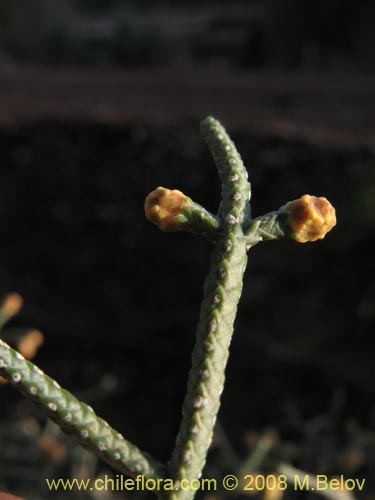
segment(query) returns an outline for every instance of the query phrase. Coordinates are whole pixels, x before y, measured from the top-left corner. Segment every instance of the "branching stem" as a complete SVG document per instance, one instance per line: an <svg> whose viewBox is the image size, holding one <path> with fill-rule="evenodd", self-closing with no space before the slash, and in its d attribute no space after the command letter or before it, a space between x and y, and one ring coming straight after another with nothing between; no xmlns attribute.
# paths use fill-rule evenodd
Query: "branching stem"
<svg viewBox="0 0 375 500"><path fill-rule="evenodd" d="M160 187L148 195L145 202L146 217L164 231L189 231L206 237L216 245L212 254L210 271L205 283L203 299L186 395L183 406L183 417L171 459L167 467L125 439L106 422L97 416L91 407L76 398L19 353L0 340L0 373L31 401L40 406L64 431L74 435L83 446L106 461L117 470L131 476L143 475L147 479L173 480L174 490L160 489L156 494L164 500L192 500L196 490L182 487L182 480L188 483L200 478L211 442L225 379L225 372L237 309L247 262L247 251L261 241L290 237L299 242L314 241L323 237L336 223L335 210L326 199L308 195L287 203L284 207L254 219L250 217L250 198L251 190L246 169L233 143L220 123L211 116L201 123L201 132L211 151L218 169L222 185L222 198L217 215L212 214L179 191ZM21 303L19 296L12 294L0 309L0 328L18 311Z"/></svg>
<svg viewBox="0 0 375 500"><path fill-rule="evenodd" d="M98 456L111 465L117 470L133 477L139 474L152 478L164 477L165 469L161 463L128 441L105 421L96 415L91 407L75 398L71 393L64 389L54 380L45 374L33 363L24 359L19 353L0 340L0 373L12 383L14 387L35 404L39 406L61 427L63 431L76 437L82 446Z"/></svg>
<svg viewBox="0 0 375 500"><path fill-rule="evenodd" d="M189 376L187 394L184 401L182 422L170 463L169 468L172 477L177 481L189 481L200 477L211 441L225 378L225 371L237 308L240 296L247 259L246 252L246 239L243 233L242 224L249 212L250 185L247 180L247 172L234 145L221 125L211 117L202 122L202 134L209 146L218 168L222 183L222 201L220 205L219 214L223 222L222 233L213 252L210 269L204 288L204 296L197 333L197 338L192 357L192 366ZM178 489L169 496L174 500L189 500L195 495L192 490Z"/></svg>

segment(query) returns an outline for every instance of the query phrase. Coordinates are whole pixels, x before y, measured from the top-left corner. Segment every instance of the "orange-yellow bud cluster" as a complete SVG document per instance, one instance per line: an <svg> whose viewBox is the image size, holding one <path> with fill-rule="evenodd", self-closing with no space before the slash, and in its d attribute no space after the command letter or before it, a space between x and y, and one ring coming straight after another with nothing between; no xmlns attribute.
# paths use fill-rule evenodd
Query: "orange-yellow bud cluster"
<svg viewBox="0 0 375 500"><path fill-rule="evenodd" d="M295 241L302 243L315 241L319 239L323 239L328 232L336 225L336 220L335 209L325 197L317 197L305 194L301 198L287 203L282 209L288 212L288 223Z"/></svg>
<svg viewBox="0 0 375 500"><path fill-rule="evenodd" d="M159 187L148 195L145 200L145 214L148 220L157 225L163 231L170 232L179 230L180 226L175 219L175 216L180 214L182 209L186 203L188 199L180 190L171 190L163 187Z"/></svg>

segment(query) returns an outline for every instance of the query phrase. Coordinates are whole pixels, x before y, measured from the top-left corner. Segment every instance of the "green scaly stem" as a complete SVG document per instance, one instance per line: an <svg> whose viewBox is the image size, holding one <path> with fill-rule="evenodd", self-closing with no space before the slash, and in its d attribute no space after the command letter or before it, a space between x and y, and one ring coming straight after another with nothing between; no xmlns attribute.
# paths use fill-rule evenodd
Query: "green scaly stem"
<svg viewBox="0 0 375 500"><path fill-rule="evenodd" d="M255 246L259 242L264 241L281 239L290 236L290 230L288 227L287 220L288 214L281 209L280 210L271 212L248 221L244 225L244 234L247 241L248 248Z"/></svg>
<svg viewBox="0 0 375 500"><path fill-rule="evenodd" d="M243 232L247 242L248 249L263 241L277 240L284 238L291 238L292 234L287 222L288 214L284 209L270 212L253 219L247 218L243 225L244 229ZM205 237L212 242L216 242L223 237L223 228L221 218L212 214L189 198L190 204L183 208L180 214L173 217L180 226L180 230L198 234Z"/></svg>
<svg viewBox="0 0 375 500"><path fill-rule="evenodd" d="M57 382L45 374L34 364L26 359L19 353L11 348L0 339L0 374L12 383L14 387L35 404L42 407L49 417L57 423L63 431L76 437L82 446L98 456L111 465L114 469L131 476L143 475L148 478L156 478L163 477L165 473L165 467L155 459L132 444L116 431L104 420L96 415L91 407L75 398L70 392L61 388Z"/></svg>
<svg viewBox="0 0 375 500"><path fill-rule="evenodd" d="M222 126L213 118L209 117L202 122L201 132L213 155L218 168L222 183L222 201L219 208L219 214L223 222L222 232L212 255L210 271L205 283L204 294L197 334L197 338L192 357L192 366L189 376L187 393L183 407L183 417L176 443L169 466L170 473L176 481L196 479L200 477L211 441L225 378L225 370L237 307L242 289L243 276L247 263L246 246L246 239L243 233L242 225L249 212L250 185L247 180L247 172L235 147ZM169 498L176 500L188 500L194 497L194 491L179 489L170 494Z"/></svg>
<svg viewBox="0 0 375 500"><path fill-rule="evenodd" d="M211 241L215 241L217 234L222 230L222 221L219 217L212 214L202 206L195 202L191 198L186 197L187 200L180 213L173 218L180 226L180 230L191 232L207 238Z"/></svg>

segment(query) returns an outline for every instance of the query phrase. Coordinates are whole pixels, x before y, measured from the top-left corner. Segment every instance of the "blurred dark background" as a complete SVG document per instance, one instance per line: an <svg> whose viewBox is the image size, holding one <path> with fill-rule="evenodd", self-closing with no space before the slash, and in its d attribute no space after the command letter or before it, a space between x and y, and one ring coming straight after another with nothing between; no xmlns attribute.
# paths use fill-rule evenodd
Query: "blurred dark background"
<svg viewBox="0 0 375 500"><path fill-rule="evenodd" d="M295 0L265 0L230 3L215 1L160 1L58 0L0 0L0 294L16 291L24 298L23 310L0 333L6 339L30 326L44 333L44 345L33 360L137 444L167 461L177 433L204 281L209 266L210 244L189 234L162 234L143 218L143 198L158 185L179 189L215 212L221 192L212 159L199 136L199 120L209 113L220 118L232 136L250 172L253 188L253 213L258 216L306 193L325 196L336 206L338 225L323 242L301 245L288 241L258 245L250 254L217 430L204 476L219 478L228 473L250 472L273 473L286 463L308 473L366 479L365 490L344 498L375 499L375 373L371 349L374 331L375 109L375 3L368 1L341 0L302 2ZM0 385L0 488L30 499L119 498L115 493L49 493L45 487L44 477L94 477L110 470L64 437L9 386ZM275 500L314 499L318 495L289 490ZM200 496L209 500L227 498L223 491ZM270 492L262 492L252 498L271 499Z"/></svg>
<svg viewBox="0 0 375 500"><path fill-rule="evenodd" d="M46 0L20 0L16 3L2 0L0 5L1 49L3 64L25 64L96 66L143 66L166 67L171 65L182 68L206 67L215 68L284 68L373 71L375 6L371 1L338 0L306 2L302 3L295 0L281 0L237 1L230 5L226 1L210 0L200 1L186 0L181 2L145 0L141 1L99 0L61 0L53 3Z"/></svg>

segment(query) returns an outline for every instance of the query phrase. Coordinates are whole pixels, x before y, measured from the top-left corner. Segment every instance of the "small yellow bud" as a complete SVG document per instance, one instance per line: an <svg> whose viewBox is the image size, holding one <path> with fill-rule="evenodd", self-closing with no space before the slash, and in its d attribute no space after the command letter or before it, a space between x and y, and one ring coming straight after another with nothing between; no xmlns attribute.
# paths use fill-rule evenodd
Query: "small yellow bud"
<svg viewBox="0 0 375 500"><path fill-rule="evenodd" d="M163 187L159 187L146 197L144 207L145 205L145 214L148 220L157 225L158 225L161 230L167 232L178 231L180 228L179 224L175 221L174 217L180 213L188 198L179 190L171 190Z"/></svg>
<svg viewBox="0 0 375 500"><path fill-rule="evenodd" d="M317 197L305 194L299 199L287 203L282 209L288 212L288 224L293 233L293 239L298 242L302 243L315 241L319 239L323 239L328 232L336 225L336 220L335 209L325 197Z"/></svg>

